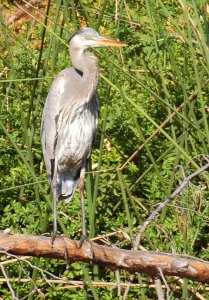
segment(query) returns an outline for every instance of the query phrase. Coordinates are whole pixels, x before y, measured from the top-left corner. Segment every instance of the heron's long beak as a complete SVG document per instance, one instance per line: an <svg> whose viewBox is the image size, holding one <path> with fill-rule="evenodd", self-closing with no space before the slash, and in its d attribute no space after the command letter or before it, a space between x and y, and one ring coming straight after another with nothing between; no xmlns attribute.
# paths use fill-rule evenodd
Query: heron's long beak
<svg viewBox="0 0 209 300"><path fill-rule="evenodd" d="M110 39L108 39L104 37L100 37L96 38L95 37L91 38L96 42L97 45L106 46L124 47L128 45L121 42Z"/></svg>

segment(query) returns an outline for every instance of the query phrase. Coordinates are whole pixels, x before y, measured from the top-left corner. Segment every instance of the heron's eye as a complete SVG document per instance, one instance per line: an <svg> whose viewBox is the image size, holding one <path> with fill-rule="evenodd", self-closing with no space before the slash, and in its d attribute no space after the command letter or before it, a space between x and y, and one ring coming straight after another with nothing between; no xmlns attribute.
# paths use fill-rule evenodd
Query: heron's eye
<svg viewBox="0 0 209 300"><path fill-rule="evenodd" d="M84 36L85 39L88 39L88 35L86 33Z"/></svg>

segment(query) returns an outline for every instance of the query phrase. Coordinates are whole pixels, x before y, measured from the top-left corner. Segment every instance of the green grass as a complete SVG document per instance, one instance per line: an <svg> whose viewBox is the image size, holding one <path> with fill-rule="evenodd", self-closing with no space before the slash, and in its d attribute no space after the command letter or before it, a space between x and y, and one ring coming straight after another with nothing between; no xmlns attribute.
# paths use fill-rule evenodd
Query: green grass
<svg viewBox="0 0 209 300"><path fill-rule="evenodd" d="M108 242L119 247L132 249L132 242L150 213L175 190L185 177L198 169L204 163L203 156L208 156L209 132L208 110L209 46L208 4L205 0L177 1L79 1L69 0L43 1L43 7L36 8L29 13L35 18L22 18L8 26L3 22L18 11L13 2L4 0L0 4L0 153L0 195L1 229L10 228L15 232L35 234L52 233L52 206L49 186L43 162L40 139L40 123L43 106L53 78L62 69L71 64L68 52L68 38L79 28L89 25L108 37L119 39L129 45L122 49L93 49L100 61L100 80L98 91L100 102L100 117L97 138L86 177L86 205L89 237L93 237L119 230L123 230L123 234L119 233L109 238ZM148 250L158 250L171 253L186 254L209 260L208 209L208 174L205 172L184 189L182 193L166 208L158 219L148 227L141 240L142 246ZM116 282L116 274L106 269L74 263L67 270L65 263L55 260L29 259L33 266L23 263L9 263L6 268L9 278L19 278L20 283L11 283L17 297L24 297L36 289L36 293L29 295L30 299L119 299L116 287L98 287L94 282ZM58 203L58 218L60 231L74 239L79 239L81 234L81 210L78 192L69 205ZM186 280L181 282L174 278L166 278L171 291L170 299L195 299L197 290L205 299L209 295L202 285ZM133 280L144 288L131 287L126 299L156 299L156 288L148 288L153 279L137 274ZM84 280L87 284L84 290L64 288L65 284L50 284L45 281L43 274L34 266L50 272L57 276L71 280ZM12 297L7 285L0 280L0 297L7 299ZM121 272L119 281L127 283L129 279L129 273ZM124 164L138 148L137 154L121 169ZM32 278L34 282L21 282L25 278ZM174 113L181 104L181 109ZM157 128L158 131L150 138Z"/></svg>

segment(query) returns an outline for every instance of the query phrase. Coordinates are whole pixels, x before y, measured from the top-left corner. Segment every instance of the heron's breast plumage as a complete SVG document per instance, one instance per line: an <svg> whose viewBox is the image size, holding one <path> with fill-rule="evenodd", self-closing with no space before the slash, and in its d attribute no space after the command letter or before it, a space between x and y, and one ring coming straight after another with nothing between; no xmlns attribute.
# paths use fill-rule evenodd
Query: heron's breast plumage
<svg viewBox="0 0 209 300"><path fill-rule="evenodd" d="M56 150L56 154L58 165L58 172L65 172L71 169L80 169L83 163L90 155L97 127L98 111L96 100L95 95L93 99L87 103L80 105L75 105L73 112L68 114L66 110L60 113L60 122L58 131L59 131L58 145L60 145Z"/></svg>

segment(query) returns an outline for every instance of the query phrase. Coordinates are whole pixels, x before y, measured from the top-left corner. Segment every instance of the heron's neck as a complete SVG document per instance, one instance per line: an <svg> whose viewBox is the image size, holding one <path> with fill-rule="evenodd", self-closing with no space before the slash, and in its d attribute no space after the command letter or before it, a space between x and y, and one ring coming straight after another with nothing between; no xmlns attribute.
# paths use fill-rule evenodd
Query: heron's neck
<svg viewBox="0 0 209 300"><path fill-rule="evenodd" d="M96 88L98 81L99 70L97 57L93 54L90 52L86 52L70 49L70 54L73 66L78 73L82 78L83 81L88 81L89 85L92 84L92 88Z"/></svg>

